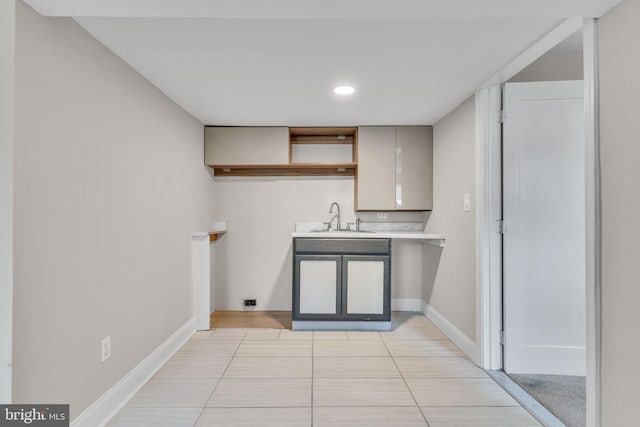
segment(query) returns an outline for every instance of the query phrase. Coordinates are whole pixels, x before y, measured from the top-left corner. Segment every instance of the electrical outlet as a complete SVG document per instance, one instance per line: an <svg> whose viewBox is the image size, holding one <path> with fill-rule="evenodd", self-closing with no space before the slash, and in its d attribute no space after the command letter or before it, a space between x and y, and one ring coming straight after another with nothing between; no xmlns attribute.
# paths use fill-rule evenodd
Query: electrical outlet
<svg viewBox="0 0 640 427"><path fill-rule="evenodd" d="M387 213L385 212L378 212L377 215L377 219L387 219L388 217Z"/></svg>
<svg viewBox="0 0 640 427"><path fill-rule="evenodd" d="M111 357L111 353L110 336L107 336L101 340L101 363L103 363L108 359Z"/></svg>
<svg viewBox="0 0 640 427"><path fill-rule="evenodd" d="M253 307L257 305L257 299L253 298L254 299L244 299L243 302L244 307Z"/></svg>
<svg viewBox="0 0 640 427"><path fill-rule="evenodd" d="M463 208L465 212L470 212L471 210L471 195L468 193L463 195Z"/></svg>

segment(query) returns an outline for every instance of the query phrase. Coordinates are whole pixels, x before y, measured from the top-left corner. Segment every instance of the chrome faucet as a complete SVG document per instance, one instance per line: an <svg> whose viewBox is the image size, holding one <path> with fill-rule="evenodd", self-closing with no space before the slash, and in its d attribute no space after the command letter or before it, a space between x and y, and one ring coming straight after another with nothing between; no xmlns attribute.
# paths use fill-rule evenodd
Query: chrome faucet
<svg viewBox="0 0 640 427"><path fill-rule="evenodd" d="M329 229L334 219L337 219L336 226L337 224L336 230L340 230L341 228L341 212L339 204L337 202L333 202L330 207L329 214L333 213L333 210L334 204L337 208L337 214L332 217L329 223Z"/></svg>

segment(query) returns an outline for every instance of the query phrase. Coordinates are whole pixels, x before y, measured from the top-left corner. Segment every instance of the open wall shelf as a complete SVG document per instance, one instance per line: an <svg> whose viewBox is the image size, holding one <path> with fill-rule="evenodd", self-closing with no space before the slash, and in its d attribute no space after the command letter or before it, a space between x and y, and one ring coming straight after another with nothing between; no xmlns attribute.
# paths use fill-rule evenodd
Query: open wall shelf
<svg viewBox="0 0 640 427"><path fill-rule="evenodd" d="M313 163L307 163L280 165L216 165L212 166L215 176L355 176L357 168L357 163L337 163L331 164L323 163L319 164Z"/></svg>
<svg viewBox="0 0 640 427"><path fill-rule="evenodd" d="M209 165L214 171L214 176L356 176L357 166L357 127L296 127L289 128L288 155L288 164L239 164Z"/></svg>

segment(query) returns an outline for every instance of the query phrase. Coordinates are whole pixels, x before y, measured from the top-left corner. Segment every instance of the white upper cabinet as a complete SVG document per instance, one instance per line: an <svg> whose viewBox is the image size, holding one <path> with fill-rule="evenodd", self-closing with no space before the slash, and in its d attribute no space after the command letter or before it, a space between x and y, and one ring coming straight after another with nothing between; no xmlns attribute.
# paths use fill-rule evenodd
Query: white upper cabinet
<svg viewBox="0 0 640 427"><path fill-rule="evenodd" d="M390 211L394 210L421 211L432 209L432 126L403 126L401 127L360 127L358 131L358 170L356 210Z"/></svg>
<svg viewBox="0 0 640 427"><path fill-rule="evenodd" d="M287 127L205 127L205 164L212 166L217 165L285 165L289 163L289 131Z"/></svg>
<svg viewBox="0 0 640 427"><path fill-rule="evenodd" d="M396 210L431 210L433 189L432 176L433 162L432 127L407 127L396 127L396 163L395 192Z"/></svg>
<svg viewBox="0 0 640 427"><path fill-rule="evenodd" d="M358 168L356 209L361 210L395 210L394 194L395 190L395 127L359 127L358 132Z"/></svg>

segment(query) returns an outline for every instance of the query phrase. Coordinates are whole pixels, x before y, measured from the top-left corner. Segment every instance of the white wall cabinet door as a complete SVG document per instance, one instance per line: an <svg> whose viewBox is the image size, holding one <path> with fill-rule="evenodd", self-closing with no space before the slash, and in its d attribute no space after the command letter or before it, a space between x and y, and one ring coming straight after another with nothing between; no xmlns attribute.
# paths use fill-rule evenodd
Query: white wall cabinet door
<svg viewBox="0 0 640 427"><path fill-rule="evenodd" d="M585 147L583 89L583 81L558 81L554 82L512 83L505 86L505 114L503 152L503 197L505 229L503 252L504 284L505 372L510 373L528 373L570 375L586 375L585 246Z"/></svg>
<svg viewBox="0 0 640 427"><path fill-rule="evenodd" d="M432 173L433 167L432 126L374 127L360 127L358 131L358 173L356 199L356 210L392 211L397 210L432 210Z"/></svg>
<svg viewBox="0 0 640 427"><path fill-rule="evenodd" d="M338 317L341 311L341 291L340 287L341 277L341 256L312 255L295 256L298 264L299 284L299 306L295 308L300 316L309 315L325 315L327 318Z"/></svg>
<svg viewBox="0 0 640 427"><path fill-rule="evenodd" d="M433 186L432 181L433 169L432 164L433 160L432 127L420 126L396 127L395 190L395 210L432 210L432 200Z"/></svg>
<svg viewBox="0 0 640 427"><path fill-rule="evenodd" d="M358 168L356 210L376 210L389 211L395 209L394 194L395 190L395 127L359 127L358 132Z"/></svg>
<svg viewBox="0 0 640 427"><path fill-rule="evenodd" d="M283 165L289 163L289 132L287 127L205 127L205 164L212 166L217 165Z"/></svg>

